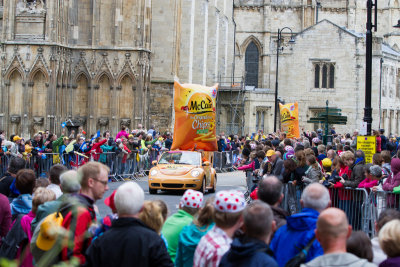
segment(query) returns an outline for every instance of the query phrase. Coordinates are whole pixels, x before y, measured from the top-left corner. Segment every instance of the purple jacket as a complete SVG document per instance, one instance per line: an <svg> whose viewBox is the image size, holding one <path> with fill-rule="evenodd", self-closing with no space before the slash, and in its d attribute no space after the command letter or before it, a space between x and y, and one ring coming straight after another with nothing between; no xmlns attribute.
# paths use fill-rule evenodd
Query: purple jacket
<svg viewBox="0 0 400 267"><path fill-rule="evenodd" d="M383 190L392 192L394 188L400 185L400 159L398 158L393 158L391 162L391 170L392 172L387 179L383 185Z"/></svg>
<svg viewBox="0 0 400 267"><path fill-rule="evenodd" d="M2 194L0 194L0 238L5 237L7 234L10 228L11 224L11 213L9 201L7 197ZM0 242L1 244L1 240Z"/></svg>
<svg viewBox="0 0 400 267"><path fill-rule="evenodd" d="M400 257L396 257L392 258L387 258L386 260L379 264L379 267L395 267L400 266Z"/></svg>

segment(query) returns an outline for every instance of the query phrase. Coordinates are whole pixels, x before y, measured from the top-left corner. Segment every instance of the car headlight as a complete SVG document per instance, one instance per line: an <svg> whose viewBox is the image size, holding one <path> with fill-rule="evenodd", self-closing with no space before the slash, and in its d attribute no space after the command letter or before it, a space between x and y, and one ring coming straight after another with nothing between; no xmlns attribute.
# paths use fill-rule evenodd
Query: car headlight
<svg viewBox="0 0 400 267"><path fill-rule="evenodd" d="M156 171L155 169L151 171L150 174L152 176L154 176L158 173L157 170Z"/></svg>
<svg viewBox="0 0 400 267"><path fill-rule="evenodd" d="M191 173L192 177L198 177L200 174L200 172L196 170L193 170Z"/></svg>

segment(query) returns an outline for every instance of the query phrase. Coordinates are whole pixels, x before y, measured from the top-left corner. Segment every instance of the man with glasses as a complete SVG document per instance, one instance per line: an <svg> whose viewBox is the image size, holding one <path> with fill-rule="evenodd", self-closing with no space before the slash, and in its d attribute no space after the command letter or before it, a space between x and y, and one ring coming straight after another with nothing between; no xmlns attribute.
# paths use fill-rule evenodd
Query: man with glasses
<svg viewBox="0 0 400 267"><path fill-rule="evenodd" d="M283 177L284 166L283 165L283 161L277 153L273 150L268 150L266 154L267 157L272 166L271 172L270 174L275 176L280 180L282 181Z"/></svg>
<svg viewBox="0 0 400 267"><path fill-rule="evenodd" d="M85 250L89 247L92 238L88 234L88 230L95 221L96 223L96 216L94 208L94 203L102 198L104 194L108 189L108 175L110 170L107 166L97 162L89 162L78 169L78 179L81 185L81 189L80 194L75 195L63 204L60 210L63 216L63 227L67 229L75 229L73 241L68 246L63 248L62 253L62 260L68 260L73 256L79 258L81 266L85 263Z"/></svg>

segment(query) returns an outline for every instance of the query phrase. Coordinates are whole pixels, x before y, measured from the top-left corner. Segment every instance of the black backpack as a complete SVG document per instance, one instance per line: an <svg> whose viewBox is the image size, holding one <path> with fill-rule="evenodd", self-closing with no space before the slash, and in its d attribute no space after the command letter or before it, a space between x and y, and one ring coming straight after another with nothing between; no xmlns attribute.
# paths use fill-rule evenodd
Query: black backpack
<svg viewBox="0 0 400 267"><path fill-rule="evenodd" d="M314 236L301 251L288 261L285 265L285 267L298 267L303 263L305 263L307 256L308 252L316 238L315 236Z"/></svg>
<svg viewBox="0 0 400 267"><path fill-rule="evenodd" d="M11 229L6 236L2 239L0 249L0 258L6 258L12 260L16 258L18 250L22 244L26 243L27 245L28 237L26 234L23 230L21 225L21 221L22 217L26 214L19 214L16 219Z"/></svg>

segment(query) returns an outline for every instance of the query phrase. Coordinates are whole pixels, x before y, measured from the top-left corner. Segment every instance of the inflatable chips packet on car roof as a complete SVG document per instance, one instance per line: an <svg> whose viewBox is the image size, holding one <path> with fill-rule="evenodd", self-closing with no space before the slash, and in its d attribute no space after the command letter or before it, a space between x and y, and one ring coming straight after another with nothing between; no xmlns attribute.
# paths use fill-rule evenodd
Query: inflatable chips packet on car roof
<svg viewBox="0 0 400 267"><path fill-rule="evenodd" d="M295 103L291 103L284 105L283 106L280 102L279 105L280 109L281 125L281 131L286 133L287 134L287 138L300 138L299 119L298 103L296 101Z"/></svg>
<svg viewBox="0 0 400 267"><path fill-rule="evenodd" d="M173 142L171 150L192 150L217 151L216 126L215 122L216 110L216 99L218 86L208 87L195 84L181 84L175 80L174 87L174 100L175 120Z"/></svg>

